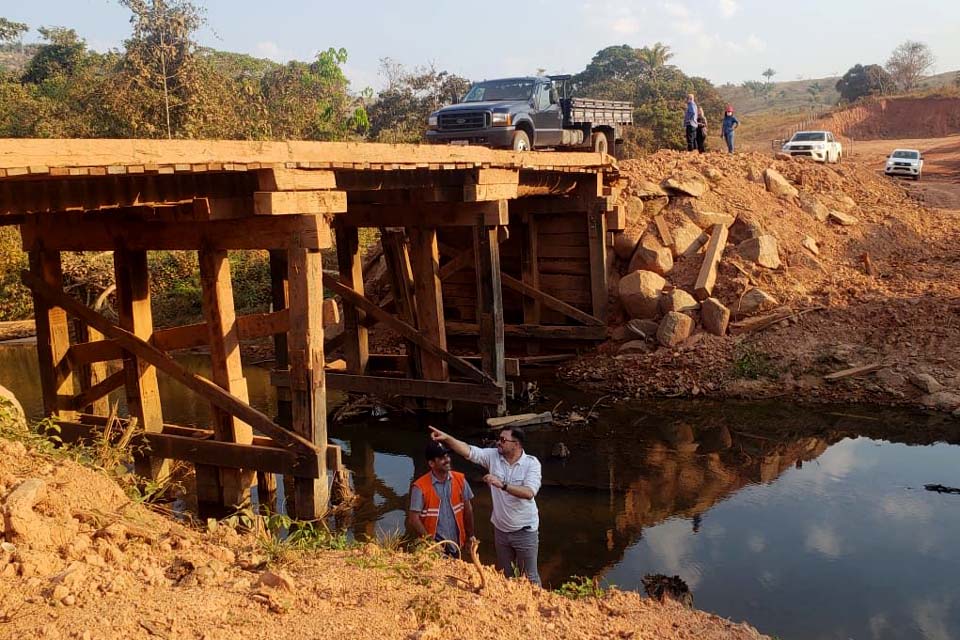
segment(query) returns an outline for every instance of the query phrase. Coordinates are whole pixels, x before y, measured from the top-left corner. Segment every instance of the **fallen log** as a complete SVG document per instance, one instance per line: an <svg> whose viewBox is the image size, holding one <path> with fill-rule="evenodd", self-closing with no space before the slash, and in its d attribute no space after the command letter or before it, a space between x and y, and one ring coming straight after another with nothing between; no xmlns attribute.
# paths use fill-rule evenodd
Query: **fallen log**
<svg viewBox="0 0 960 640"><path fill-rule="evenodd" d="M873 364L864 365L850 368L835 372L824 376L825 381L831 382L851 377L854 377L872 373L884 367L883 363L871 363Z"/></svg>

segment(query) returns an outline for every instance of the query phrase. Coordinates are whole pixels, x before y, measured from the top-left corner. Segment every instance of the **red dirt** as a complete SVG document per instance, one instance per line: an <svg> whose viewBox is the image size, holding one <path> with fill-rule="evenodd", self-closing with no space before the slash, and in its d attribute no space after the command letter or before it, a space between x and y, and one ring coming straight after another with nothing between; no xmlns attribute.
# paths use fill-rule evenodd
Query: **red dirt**
<svg viewBox="0 0 960 640"><path fill-rule="evenodd" d="M924 97L914 98L904 97L900 98L882 98L871 100L832 114L820 121L816 127L831 130L837 134L858 140L921 138L938 138L960 133L960 97Z"/></svg>

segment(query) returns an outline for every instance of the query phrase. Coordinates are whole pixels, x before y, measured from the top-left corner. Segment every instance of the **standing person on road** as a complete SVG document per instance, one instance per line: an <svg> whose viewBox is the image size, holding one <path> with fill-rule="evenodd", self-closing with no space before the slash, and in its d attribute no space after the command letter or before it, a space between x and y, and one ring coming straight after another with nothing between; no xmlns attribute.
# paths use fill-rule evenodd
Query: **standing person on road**
<svg viewBox="0 0 960 640"><path fill-rule="evenodd" d="M539 538L539 516L535 498L541 484L541 465L538 459L525 453L523 449L525 436L522 429L506 427L500 432L496 448L480 448L469 445L430 426L432 439L449 447L453 451L489 471L482 480L490 486L492 501L491 521L495 530L496 568L511 577L514 567L534 584L541 585L537 565Z"/></svg>
<svg viewBox="0 0 960 640"><path fill-rule="evenodd" d="M696 145L697 120L698 108L696 104L694 94L690 93L687 97L687 104L684 118L684 122L687 146L687 151L693 151L697 148Z"/></svg>
<svg viewBox="0 0 960 640"><path fill-rule="evenodd" d="M726 105L725 114L722 124L721 131L721 136L726 142L729 154L734 153L734 137L735 139L734 131L740 125L739 121L734 115L734 111L732 105Z"/></svg>
<svg viewBox="0 0 960 640"><path fill-rule="evenodd" d="M451 545L443 545L445 553L452 557L459 557L467 542L474 537L474 521L471 501L473 493L463 474L452 470L449 450L439 442L432 441L426 446L425 457L430 471L419 478L412 484L410 493L411 497L407 520L408 526L419 535L431 538L436 541L451 541L457 544L458 548Z"/></svg>
<svg viewBox="0 0 960 640"><path fill-rule="evenodd" d="M698 152L702 154L706 151L707 121L702 107L698 107L697 119L696 142Z"/></svg>

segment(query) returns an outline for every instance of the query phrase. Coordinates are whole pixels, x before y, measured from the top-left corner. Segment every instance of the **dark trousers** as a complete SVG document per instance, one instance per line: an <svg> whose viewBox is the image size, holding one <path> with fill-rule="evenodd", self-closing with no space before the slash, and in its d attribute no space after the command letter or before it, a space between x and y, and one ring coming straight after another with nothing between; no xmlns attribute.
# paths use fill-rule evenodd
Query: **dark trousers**
<svg viewBox="0 0 960 640"><path fill-rule="evenodd" d="M686 132L687 150L692 151L696 150L696 139L697 127L690 125L686 125Z"/></svg>
<svg viewBox="0 0 960 640"><path fill-rule="evenodd" d="M698 127L696 131L696 146L699 153L704 153L706 149L706 132L705 128Z"/></svg>

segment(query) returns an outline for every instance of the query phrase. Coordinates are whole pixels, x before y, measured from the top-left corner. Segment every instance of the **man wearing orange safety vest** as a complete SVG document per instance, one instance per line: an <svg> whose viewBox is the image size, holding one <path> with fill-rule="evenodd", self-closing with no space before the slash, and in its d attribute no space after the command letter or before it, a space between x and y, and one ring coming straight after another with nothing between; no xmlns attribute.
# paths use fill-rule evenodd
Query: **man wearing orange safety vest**
<svg viewBox="0 0 960 640"><path fill-rule="evenodd" d="M426 448L425 455L430 471L416 480L411 487L411 499L407 522L409 527L419 535L429 537L437 541L453 541L463 550L468 540L473 538L474 528L472 505L473 493L463 474L452 470L449 450L440 442L430 442ZM445 552L452 557L461 557L454 545L444 545Z"/></svg>

